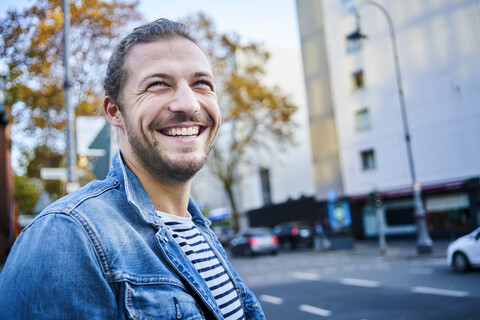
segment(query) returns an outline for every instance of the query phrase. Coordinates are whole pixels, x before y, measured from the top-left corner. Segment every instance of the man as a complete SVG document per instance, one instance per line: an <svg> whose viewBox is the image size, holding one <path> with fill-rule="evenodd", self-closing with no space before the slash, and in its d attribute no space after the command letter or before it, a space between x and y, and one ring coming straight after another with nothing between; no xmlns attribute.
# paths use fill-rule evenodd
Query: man
<svg viewBox="0 0 480 320"><path fill-rule="evenodd" d="M107 121L118 130L120 150L112 159L112 167L106 180L93 182L49 206L19 236L0 276L0 319L265 319L256 297L241 280L228 261L224 251L190 196L191 178L201 169L214 142L220 123L213 73L206 57L182 24L161 19L136 29L122 41L112 54L104 81L105 92L104 109Z"/></svg>

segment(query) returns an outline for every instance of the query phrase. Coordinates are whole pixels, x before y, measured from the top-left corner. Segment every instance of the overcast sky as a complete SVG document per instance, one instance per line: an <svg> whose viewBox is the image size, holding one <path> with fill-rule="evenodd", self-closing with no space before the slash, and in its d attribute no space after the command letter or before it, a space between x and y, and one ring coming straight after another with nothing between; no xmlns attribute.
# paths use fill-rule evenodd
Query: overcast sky
<svg viewBox="0 0 480 320"><path fill-rule="evenodd" d="M299 40L295 0L205 0L201 1L195 0L140 0L139 10L145 17L149 21L164 17L174 20L196 12L203 11L214 20L219 30L224 31L234 31L240 34L243 39L260 41L271 47L299 47ZM35 0L0 0L0 13L3 18L8 7L24 8Z"/></svg>

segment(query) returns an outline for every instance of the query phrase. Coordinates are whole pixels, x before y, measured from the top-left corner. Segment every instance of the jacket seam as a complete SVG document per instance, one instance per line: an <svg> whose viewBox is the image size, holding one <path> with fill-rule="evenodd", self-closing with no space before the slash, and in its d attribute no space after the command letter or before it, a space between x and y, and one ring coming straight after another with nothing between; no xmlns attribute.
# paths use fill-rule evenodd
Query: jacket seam
<svg viewBox="0 0 480 320"><path fill-rule="evenodd" d="M114 282L112 273L108 259L104 249L99 240L97 236L87 221L80 215L76 212L72 210L71 213L72 218L75 218L82 227L87 235L95 250L97 257L98 258L103 272L107 280L107 282L112 283Z"/></svg>

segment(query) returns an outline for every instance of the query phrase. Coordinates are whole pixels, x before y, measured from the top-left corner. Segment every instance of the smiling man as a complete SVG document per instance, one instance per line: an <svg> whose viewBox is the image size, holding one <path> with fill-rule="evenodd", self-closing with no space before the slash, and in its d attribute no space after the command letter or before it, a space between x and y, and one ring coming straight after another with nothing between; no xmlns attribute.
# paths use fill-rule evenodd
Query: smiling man
<svg viewBox="0 0 480 320"><path fill-rule="evenodd" d="M50 205L21 234L14 245L0 276L0 319L265 319L256 297L242 281L227 259L225 252L198 208L190 197L191 179L203 166L215 140L220 124L220 116L215 89L215 81L209 62L184 25L163 18L136 29L119 44L112 54L104 81L106 95L103 105L107 121L118 130L120 150L112 159L112 167L106 180L93 182Z"/></svg>

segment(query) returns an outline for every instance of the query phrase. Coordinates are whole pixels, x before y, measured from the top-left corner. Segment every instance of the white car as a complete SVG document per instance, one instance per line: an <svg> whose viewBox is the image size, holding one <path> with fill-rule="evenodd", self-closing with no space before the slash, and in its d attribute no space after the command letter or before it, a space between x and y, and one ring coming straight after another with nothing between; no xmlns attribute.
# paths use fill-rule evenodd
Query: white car
<svg viewBox="0 0 480 320"><path fill-rule="evenodd" d="M449 244L447 251L447 263L454 271L458 272L462 272L466 271L471 268L480 268L480 228L477 228L476 230L469 234L461 237L454 241Z"/></svg>

